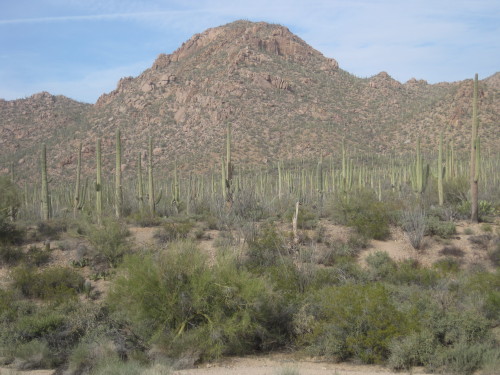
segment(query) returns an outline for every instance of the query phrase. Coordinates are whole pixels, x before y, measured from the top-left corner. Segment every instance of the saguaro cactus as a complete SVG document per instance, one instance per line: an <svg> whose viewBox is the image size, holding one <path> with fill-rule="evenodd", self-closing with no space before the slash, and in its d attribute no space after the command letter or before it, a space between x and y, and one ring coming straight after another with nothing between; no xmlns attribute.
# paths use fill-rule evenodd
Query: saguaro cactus
<svg viewBox="0 0 500 375"><path fill-rule="evenodd" d="M137 198L139 203L139 207L141 214L144 210L144 197L143 184L142 167L142 163L141 152L138 153L137 170L138 187L137 194Z"/></svg>
<svg viewBox="0 0 500 375"><path fill-rule="evenodd" d="M102 176L101 165L102 167L101 158L101 139L98 137L96 145L96 183L95 187L96 193L96 209L97 223L101 225L102 219Z"/></svg>
<svg viewBox="0 0 500 375"><path fill-rule="evenodd" d="M81 205L82 201L80 194L81 176L81 160L82 144L83 143L79 142L78 149L77 163L76 178L74 195L73 202L73 215L76 220L78 210L81 209Z"/></svg>
<svg viewBox="0 0 500 375"><path fill-rule="evenodd" d="M479 149L478 128L479 124L477 112L478 88L478 74L476 73L474 78L473 101L472 124L471 150L470 159L470 173L471 195L471 222L479 222L478 196L479 162Z"/></svg>
<svg viewBox="0 0 500 375"><path fill-rule="evenodd" d="M152 138L153 137L149 136L148 155L148 195L149 209L151 214L154 215L155 211L155 202L154 189L153 168L153 156L152 158L153 150L153 145Z"/></svg>
<svg viewBox="0 0 500 375"><path fill-rule="evenodd" d="M442 165L443 161L443 135L441 132L439 141L438 160L437 172L438 182L438 198L439 204L441 207L444 203L444 199L443 178L443 169Z"/></svg>
<svg viewBox="0 0 500 375"><path fill-rule="evenodd" d="M123 198L122 186L121 177L121 136L120 129L116 129L116 156L115 179L115 214L117 218L120 218L122 214Z"/></svg>
<svg viewBox="0 0 500 375"><path fill-rule="evenodd" d="M41 190L42 188L41 194L42 216L43 220L49 220L51 215L50 214L50 201L48 183L47 169L46 158L46 147L45 142L42 146L41 155L41 169L42 185Z"/></svg>
<svg viewBox="0 0 500 375"><path fill-rule="evenodd" d="M226 177L225 181L226 189L226 200L230 205L233 201L232 190L233 168L231 158L231 136L232 136L230 123L227 124L226 145Z"/></svg>

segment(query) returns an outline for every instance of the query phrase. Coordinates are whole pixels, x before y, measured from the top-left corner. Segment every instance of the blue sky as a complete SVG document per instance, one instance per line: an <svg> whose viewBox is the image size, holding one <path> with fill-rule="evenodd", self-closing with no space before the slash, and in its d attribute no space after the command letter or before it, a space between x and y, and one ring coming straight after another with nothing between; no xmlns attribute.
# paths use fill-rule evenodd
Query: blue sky
<svg viewBox="0 0 500 375"><path fill-rule="evenodd" d="M41 91L64 95L80 101L94 103L101 94L113 90L121 77L136 76L150 67L159 53L171 53L194 34L239 19L277 23L285 26L327 57L335 58L343 69L362 78L384 71L403 83L411 78L425 79L431 83L471 78L477 72L482 79L500 70L500 0L251 0L0 0L0 97L8 100L26 97Z"/></svg>

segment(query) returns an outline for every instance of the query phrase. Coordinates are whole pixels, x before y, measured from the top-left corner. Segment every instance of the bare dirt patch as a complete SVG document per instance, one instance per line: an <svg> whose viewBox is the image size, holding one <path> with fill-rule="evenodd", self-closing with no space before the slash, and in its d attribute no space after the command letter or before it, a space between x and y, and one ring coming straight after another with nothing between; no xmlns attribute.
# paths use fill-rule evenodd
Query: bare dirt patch
<svg viewBox="0 0 500 375"><path fill-rule="evenodd" d="M294 354L270 354L272 355L228 358L216 363L211 363L192 369L179 370L174 372L175 375L232 375L236 374L241 375L277 375L282 371L286 369L291 369L296 371L301 375L362 375L391 375L395 374L388 369L380 366L360 365L345 363L335 364L320 360L295 358ZM412 368L412 374L426 374L422 368Z"/></svg>

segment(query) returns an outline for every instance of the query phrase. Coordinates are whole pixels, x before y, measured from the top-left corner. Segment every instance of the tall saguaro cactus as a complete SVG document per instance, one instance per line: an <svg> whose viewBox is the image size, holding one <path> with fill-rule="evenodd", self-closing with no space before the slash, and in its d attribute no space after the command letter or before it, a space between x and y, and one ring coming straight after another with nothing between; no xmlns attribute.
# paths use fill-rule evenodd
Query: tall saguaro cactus
<svg viewBox="0 0 500 375"><path fill-rule="evenodd" d="M81 205L82 201L80 194L81 176L81 162L82 144L83 143L79 142L78 149L77 163L76 178L75 188L73 202L73 215L76 220L78 210L81 209Z"/></svg>
<svg viewBox="0 0 500 375"><path fill-rule="evenodd" d="M137 175L138 183L137 198L139 203L139 207L141 214L144 210L144 197L143 184L142 167L142 163L141 152L138 153L137 168Z"/></svg>
<svg viewBox="0 0 500 375"><path fill-rule="evenodd" d="M47 169L46 156L46 147L45 142L42 146L41 155L41 173L42 181L41 194L42 216L43 220L50 220L50 203L48 183Z"/></svg>
<svg viewBox="0 0 500 375"><path fill-rule="evenodd" d="M102 222L102 174L101 165L102 167L101 158L101 139L98 137L96 147L96 183L95 187L96 193L96 209L97 223L100 225Z"/></svg>
<svg viewBox="0 0 500 375"><path fill-rule="evenodd" d="M116 129L116 156L115 179L115 214L117 218L120 218L122 214L123 198L122 186L121 177L121 136L120 129Z"/></svg>
<svg viewBox="0 0 500 375"><path fill-rule="evenodd" d="M473 99L472 124L471 151L470 158L470 174L471 196L471 222L478 222L479 220L478 196L479 162L478 157L479 149L478 128L479 124L477 111L478 89L478 75L476 72L474 80Z"/></svg>
<svg viewBox="0 0 500 375"><path fill-rule="evenodd" d="M230 123L227 124L226 145L226 177L225 181L226 189L226 200L230 205L233 199L232 192L233 167L231 159L231 138L232 136Z"/></svg>
<svg viewBox="0 0 500 375"><path fill-rule="evenodd" d="M437 169L438 185L438 198L439 204L441 207L444 203L444 198L443 177L443 169L442 165L443 161L443 135L441 132L440 136L438 154L438 165Z"/></svg>
<svg viewBox="0 0 500 375"><path fill-rule="evenodd" d="M155 202L154 190L153 167L153 143L152 138L153 137L149 136L148 147L148 198L149 208L151 215L155 215Z"/></svg>

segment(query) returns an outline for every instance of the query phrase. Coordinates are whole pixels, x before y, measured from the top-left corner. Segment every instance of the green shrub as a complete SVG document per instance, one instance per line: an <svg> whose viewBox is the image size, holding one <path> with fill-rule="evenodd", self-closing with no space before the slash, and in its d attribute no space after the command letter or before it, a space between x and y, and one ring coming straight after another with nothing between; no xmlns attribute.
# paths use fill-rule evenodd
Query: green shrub
<svg viewBox="0 0 500 375"><path fill-rule="evenodd" d="M51 252L40 249L35 246L31 246L28 250L27 256L27 260L29 264L39 267L40 266L48 263L50 259L50 253Z"/></svg>
<svg viewBox="0 0 500 375"><path fill-rule="evenodd" d="M493 241L493 245L488 255L490 260L495 267L500 267L500 237L497 236Z"/></svg>
<svg viewBox="0 0 500 375"><path fill-rule="evenodd" d="M103 370L104 365L107 363L114 363L119 362L119 357L113 342L102 337L98 337L88 342L84 339L75 346L68 357L68 370L70 374L87 373L96 374ZM116 372L116 374L121 374L121 372ZM97 369L100 364L100 370Z"/></svg>
<svg viewBox="0 0 500 375"><path fill-rule="evenodd" d="M60 234L67 231L68 227L68 221L61 219L52 219L48 221L42 221L38 223L37 228L36 239L45 240L56 240L60 238Z"/></svg>
<svg viewBox="0 0 500 375"><path fill-rule="evenodd" d="M465 342L459 342L451 347L440 347L430 360L428 366L426 367L434 372L440 372L456 374L470 375L482 367L484 355L491 349L491 344L479 343L470 344Z"/></svg>
<svg viewBox="0 0 500 375"><path fill-rule="evenodd" d="M378 251L366 257L366 261L369 267L369 276L371 280L382 280L387 279L393 275L396 271L397 267L396 263L391 259L387 252Z"/></svg>
<svg viewBox="0 0 500 375"><path fill-rule="evenodd" d="M481 230L484 232L491 233L493 230L491 224L487 223L483 223L482 225L481 223Z"/></svg>
<svg viewBox="0 0 500 375"><path fill-rule="evenodd" d="M433 334L427 330L420 332L416 332L402 338L397 339L392 342L390 346L390 355L387 363L390 368L397 371L408 370L415 366L421 366L427 364L433 356L437 346L437 341Z"/></svg>
<svg viewBox="0 0 500 375"><path fill-rule="evenodd" d="M15 364L18 369L23 370L42 368L48 368L52 367L54 360L53 356L46 342L43 340L36 339L19 345L13 350L13 356L15 359Z"/></svg>
<svg viewBox="0 0 500 375"><path fill-rule="evenodd" d="M21 244L25 237L25 231L20 228L15 224L8 221L8 219L0 215L0 244Z"/></svg>
<svg viewBox="0 0 500 375"><path fill-rule="evenodd" d="M339 195L335 200L333 206L333 214L336 221L342 224L354 227L359 234L367 238L382 240L386 239L390 235L389 225L391 218L391 205L388 205L387 202L379 202L373 190L360 190L348 195Z"/></svg>
<svg viewBox="0 0 500 375"><path fill-rule="evenodd" d="M148 212L137 212L127 217L127 222L135 224L141 227L153 227L158 226L162 224L162 220L159 216L152 215Z"/></svg>
<svg viewBox="0 0 500 375"><path fill-rule="evenodd" d="M37 270L33 267L29 266L17 266L12 272L13 285L16 289L20 290L23 295L27 297L34 297L44 299L57 299L61 300L75 295L83 290L84 278L70 268L54 267L43 270Z"/></svg>
<svg viewBox="0 0 500 375"><path fill-rule="evenodd" d="M440 255L456 257L460 257L458 258L464 257L465 254L463 250L456 246L444 246L439 252Z"/></svg>
<svg viewBox="0 0 500 375"><path fill-rule="evenodd" d="M446 257L441 259L440 259L433 263L433 266L435 269L445 273L458 273L460 269L461 263L461 261L453 257Z"/></svg>
<svg viewBox="0 0 500 375"><path fill-rule="evenodd" d="M467 201L468 194L470 187L470 183L466 177L457 177L452 179L443 181L444 200L449 203L455 205L459 204L463 202ZM470 209L469 214L470 216Z"/></svg>
<svg viewBox="0 0 500 375"><path fill-rule="evenodd" d="M19 208L21 204L21 197L18 189L16 185L6 176L0 176L0 241L6 241L10 242L10 238L12 226L7 221L9 217L15 217Z"/></svg>
<svg viewBox="0 0 500 375"><path fill-rule="evenodd" d="M107 262L110 267L116 267L121 261L124 255L129 252L129 245L127 241L127 237L130 234L126 226L122 223L111 220L106 220L102 227L98 226L91 228L88 232L88 238L95 250L97 261L101 256Z"/></svg>
<svg viewBox="0 0 500 375"><path fill-rule="evenodd" d="M154 238L158 240L161 243L166 243L178 240L187 239L190 232L193 228L194 224L190 222L169 222L164 224L160 229L158 229L154 235Z"/></svg>
<svg viewBox="0 0 500 375"><path fill-rule="evenodd" d="M313 229L317 228L318 220L318 216L317 209L313 209L305 205L301 205L299 209L297 220L297 228L302 230ZM285 220L290 223L292 222L292 219L295 213L295 207L290 207L285 216Z"/></svg>
<svg viewBox="0 0 500 375"><path fill-rule="evenodd" d="M276 293L266 280L236 267L232 260L222 261L210 268L206 258L191 242L177 242L171 244L165 251L156 257L152 255L136 255L126 257L119 276L109 296L108 303L113 310L131 323L136 331L146 340L151 340L172 356L181 357L187 353L197 353L195 359L205 359L217 357L224 354L240 354L259 349L268 349L284 343L290 318L286 313L285 306L281 306L282 297Z"/></svg>
<svg viewBox="0 0 500 375"><path fill-rule="evenodd" d="M474 234L474 230L471 228L465 228L464 230L464 234L467 235L472 235Z"/></svg>
<svg viewBox="0 0 500 375"><path fill-rule="evenodd" d="M478 293L481 298L482 303L479 307L482 311L485 317L493 322L493 324L500 324L500 272L494 272L496 273L482 272L474 274L466 281L463 288L469 293Z"/></svg>
<svg viewBox="0 0 500 375"><path fill-rule="evenodd" d="M314 354L332 357L336 360L341 361L351 358L355 358L365 363L381 363L388 358L390 353L389 346L392 340L406 333L408 329L406 319L396 308L392 303L388 291L383 285L375 283L368 285L348 285L326 287L316 292L312 297L307 300L307 315L311 315L310 326L303 337Z"/></svg>
<svg viewBox="0 0 500 375"><path fill-rule="evenodd" d="M24 258L24 254L21 248L8 244L4 244L0 243L0 265L7 265L11 266L15 265Z"/></svg>
<svg viewBox="0 0 500 375"><path fill-rule="evenodd" d="M284 258L287 254L287 248L286 248L283 236L279 233L274 225L269 223L265 223L261 227L254 238L249 241L248 246L246 265L252 269L266 267L276 266L284 262Z"/></svg>
<svg viewBox="0 0 500 375"><path fill-rule="evenodd" d="M390 282L397 285L417 285L423 287L430 287L435 285L440 278L439 273L435 270L420 266L416 260L409 259L398 263L396 271L392 273L391 277L389 279Z"/></svg>
<svg viewBox="0 0 500 375"><path fill-rule="evenodd" d="M434 216L428 216L426 223L426 228L425 235L435 235L442 238L449 238L456 233L456 228L454 223L449 221L441 221L438 217Z"/></svg>
<svg viewBox="0 0 500 375"><path fill-rule="evenodd" d="M483 353L483 360L482 367L480 373L482 375L494 375L498 374L498 370L500 367L500 348L493 348Z"/></svg>

